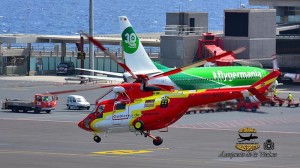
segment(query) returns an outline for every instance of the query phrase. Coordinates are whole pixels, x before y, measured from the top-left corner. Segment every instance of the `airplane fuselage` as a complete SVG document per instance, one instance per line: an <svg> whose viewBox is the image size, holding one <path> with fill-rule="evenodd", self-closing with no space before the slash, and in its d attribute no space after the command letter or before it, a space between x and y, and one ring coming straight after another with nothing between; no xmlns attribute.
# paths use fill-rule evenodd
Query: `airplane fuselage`
<svg viewBox="0 0 300 168"><path fill-rule="evenodd" d="M254 67L234 66L229 67L208 67L202 68L204 67L193 68L177 74L169 76L172 82L180 89L186 90L195 89L201 89L214 88L227 87L244 86L248 86L254 83L265 76L269 74L269 72L263 69ZM162 71L167 71L171 69L165 69Z"/></svg>

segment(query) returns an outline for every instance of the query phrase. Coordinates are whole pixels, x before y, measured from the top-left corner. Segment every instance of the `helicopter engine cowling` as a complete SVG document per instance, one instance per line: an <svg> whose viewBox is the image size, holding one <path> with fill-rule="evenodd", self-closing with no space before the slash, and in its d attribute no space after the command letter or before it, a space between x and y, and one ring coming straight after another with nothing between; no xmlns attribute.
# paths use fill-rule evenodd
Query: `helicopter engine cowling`
<svg viewBox="0 0 300 168"><path fill-rule="evenodd" d="M120 86L117 86L113 88L113 92L118 94L121 93L125 92L125 88Z"/></svg>

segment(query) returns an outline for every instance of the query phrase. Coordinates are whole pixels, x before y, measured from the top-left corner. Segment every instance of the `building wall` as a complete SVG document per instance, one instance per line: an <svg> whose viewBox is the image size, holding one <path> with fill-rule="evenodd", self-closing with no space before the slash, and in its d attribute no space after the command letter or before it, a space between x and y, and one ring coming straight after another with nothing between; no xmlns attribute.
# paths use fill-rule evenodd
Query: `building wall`
<svg viewBox="0 0 300 168"><path fill-rule="evenodd" d="M249 38L276 38L276 11L273 9L269 9L257 10L253 9L249 11Z"/></svg>
<svg viewBox="0 0 300 168"><path fill-rule="evenodd" d="M298 0L249 0L249 4L252 5L270 6L300 6L300 1Z"/></svg>
<svg viewBox="0 0 300 168"><path fill-rule="evenodd" d="M240 13L248 13L248 27L248 36L241 37L235 36L224 36L224 50L234 50L240 47L245 47L247 50L237 55L237 58L242 59L250 59L269 58L276 53L276 24L275 20L276 16L276 11L273 9L239 9L235 10L226 10L223 12L230 12L238 15ZM234 24L229 26L224 25L224 29L229 28L235 29ZM238 19L235 24L239 24Z"/></svg>
<svg viewBox="0 0 300 168"><path fill-rule="evenodd" d="M166 25L190 25L189 18L195 18L195 27L207 27L208 25L208 13L201 12L191 13L187 13L183 12L177 13L168 12L167 14L166 12Z"/></svg>
<svg viewBox="0 0 300 168"><path fill-rule="evenodd" d="M171 67L179 67L184 65L191 64L192 62L197 60L198 50L198 42L203 32L207 32L208 24L208 13L199 12L193 13L180 12L178 13L166 13L166 26L173 25L178 25L180 31L181 28L185 28L185 32L174 33L174 31L166 32L166 35L162 35L160 41L160 62L164 65ZM194 20L194 28L191 27L190 20L192 17ZM202 27L205 29L198 29Z"/></svg>
<svg viewBox="0 0 300 168"><path fill-rule="evenodd" d="M173 66L179 67L191 63L197 59L198 41L201 36L195 35L191 35L189 36L161 36L161 41L160 58L160 62L164 65L171 67L175 67Z"/></svg>
<svg viewBox="0 0 300 168"><path fill-rule="evenodd" d="M189 35L190 33L200 35L204 32L206 32L208 28L208 13L199 12L193 13L180 12L178 13L166 13L166 29L165 34L168 35ZM194 19L194 24L192 27L190 20L190 19Z"/></svg>

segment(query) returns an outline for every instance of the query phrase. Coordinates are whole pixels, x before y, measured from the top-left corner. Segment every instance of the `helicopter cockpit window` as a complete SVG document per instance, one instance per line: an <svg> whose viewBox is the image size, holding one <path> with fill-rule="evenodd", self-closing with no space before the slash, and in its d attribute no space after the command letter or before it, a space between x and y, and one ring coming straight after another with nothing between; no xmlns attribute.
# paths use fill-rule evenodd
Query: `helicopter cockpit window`
<svg viewBox="0 0 300 168"><path fill-rule="evenodd" d="M103 118L103 112L105 108L105 105L100 105L97 109L96 107L96 111L95 109L97 116L97 118Z"/></svg>
<svg viewBox="0 0 300 168"><path fill-rule="evenodd" d="M102 113L104 111L105 105L101 105L100 107L99 105L98 112L98 113Z"/></svg>
<svg viewBox="0 0 300 168"><path fill-rule="evenodd" d="M115 105L116 110L118 110L125 109L126 105L126 103L122 102L117 102Z"/></svg>
<svg viewBox="0 0 300 168"><path fill-rule="evenodd" d="M98 98L98 102L101 102L105 100L114 99L115 98L115 94L112 90L112 89L105 94L104 95L104 96Z"/></svg>

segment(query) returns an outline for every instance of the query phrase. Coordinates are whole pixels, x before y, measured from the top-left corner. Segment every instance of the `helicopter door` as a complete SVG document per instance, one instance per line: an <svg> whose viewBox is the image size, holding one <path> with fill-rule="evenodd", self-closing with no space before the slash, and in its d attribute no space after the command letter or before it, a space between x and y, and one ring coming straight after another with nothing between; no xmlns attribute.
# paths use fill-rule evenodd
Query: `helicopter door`
<svg viewBox="0 0 300 168"><path fill-rule="evenodd" d="M113 132L123 132L128 131L128 121L130 120L129 111L130 101L124 100L120 101L115 101L114 106L112 118L113 126Z"/></svg>

